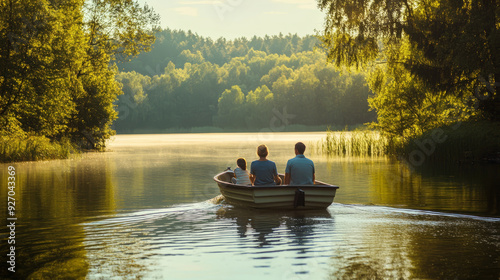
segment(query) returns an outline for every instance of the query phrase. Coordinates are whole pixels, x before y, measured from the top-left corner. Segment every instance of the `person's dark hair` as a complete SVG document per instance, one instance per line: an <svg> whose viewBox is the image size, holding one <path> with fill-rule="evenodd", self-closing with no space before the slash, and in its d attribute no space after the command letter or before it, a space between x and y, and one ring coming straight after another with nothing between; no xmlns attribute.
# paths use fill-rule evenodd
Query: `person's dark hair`
<svg viewBox="0 0 500 280"><path fill-rule="evenodd" d="M295 148L298 152L300 154L304 154L306 148L305 144L301 143L303 142L299 142L295 144Z"/></svg>
<svg viewBox="0 0 500 280"><path fill-rule="evenodd" d="M257 151L257 155L260 157L267 157L269 153L268 149L266 145L262 144L263 145L258 146Z"/></svg>
<svg viewBox="0 0 500 280"><path fill-rule="evenodd" d="M247 163L245 159L246 158L239 158L238 157L237 162L238 168L239 166L242 170L246 170Z"/></svg>

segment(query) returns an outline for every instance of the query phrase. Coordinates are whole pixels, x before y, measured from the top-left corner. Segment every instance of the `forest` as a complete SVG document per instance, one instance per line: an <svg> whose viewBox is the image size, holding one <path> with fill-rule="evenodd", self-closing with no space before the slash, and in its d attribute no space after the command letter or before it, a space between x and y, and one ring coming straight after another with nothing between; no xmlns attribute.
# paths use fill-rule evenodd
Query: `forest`
<svg viewBox="0 0 500 280"><path fill-rule="evenodd" d="M444 0L417 1L318 0L318 7L326 14L324 28L319 37L328 54L328 61L337 66L365 71L369 87L375 93L369 99L370 107L376 111L378 120L370 125L388 138L390 143L400 147L395 153L420 166L426 158L442 161L485 161L500 162L500 0L468 1Z"/></svg>
<svg viewBox="0 0 500 280"><path fill-rule="evenodd" d="M112 62L118 57L122 58L134 56L141 52L149 50L155 39L154 34L158 29L159 17L152 9L129 0L82 1L78 0L51 1L37 0L9 0L0 2L0 161L32 160L65 157L74 149L102 149L108 140L114 133L110 126L117 115L113 103L121 92L120 86L116 79L116 66Z"/></svg>
<svg viewBox="0 0 500 280"><path fill-rule="evenodd" d="M439 1L367 1L318 0L318 7L326 13L324 30L321 35L322 46L327 50L329 61L338 67L347 67L368 72L367 78L370 89L376 94L370 100L371 107L377 111L377 123L373 126L389 134L410 138L436 127L470 119L494 121L500 120L500 35L500 4L498 0L476 1L455 1L451 0Z"/></svg>
<svg viewBox="0 0 500 280"><path fill-rule="evenodd" d="M132 0L27 0L4 0L0 4L0 161L31 160L66 157L71 153L81 149L101 150L115 133L197 131L259 131L270 128L287 126L302 130L351 127L364 124L382 134L389 144L408 147L399 153L408 155L437 132L446 135L447 146L455 141L457 145L444 156L460 151L470 152L477 157L492 157L500 161L500 5L499 0L469 1L317 0L318 8L326 14L323 32L301 37L290 33L230 40L205 38L190 31L161 29L159 16L149 7Z"/></svg>
<svg viewBox="0 0 500 280"><path fill-rule="evenodd" d="M362 73L353 74L337 69L326 61L326 52L320 48L320 42L315 36L279 35L228 40L221 38L215 41L190 32L166 29L156 33L156 41L150 52L141 54L131 61L116 62L120 72L116 75L124 92L116 103L120 115L113 127L119 132L161 132L176 128L215 127L228 130L260 130L275 125L332 126L341 127L361 124L374 121L375 113L369 111L368 98L371 92ZM273 116L286 113L290 117L285 123L273 124Z"/></svg>

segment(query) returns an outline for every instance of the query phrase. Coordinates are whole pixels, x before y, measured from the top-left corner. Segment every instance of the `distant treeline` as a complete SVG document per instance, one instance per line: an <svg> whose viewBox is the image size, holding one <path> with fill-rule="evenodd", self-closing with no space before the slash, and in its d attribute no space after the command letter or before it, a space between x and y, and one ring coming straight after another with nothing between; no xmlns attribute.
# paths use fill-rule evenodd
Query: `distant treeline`
<svg viewBox="0 0 500 280"><path fill-rule="evenodd" d="M369 112L367 99L370 93L362 74L352 75L335 70L333 65L327 63L325 53L317 48L319 41L312 36L283 35L226 40L222 38L215 41L189 32L167 29L156 34L157 39L151 52L142 54L129 62L119 62L117 80L122 84L124 93L117 102L119 117L113 127L119 132L132 132L138 128L155 130L212 126L225 128L260 129L275 125L292 124L315 125L336 125L341 126L366 123L374 120L375 112ZM275 123L276 116L282 124Z"/></svg>

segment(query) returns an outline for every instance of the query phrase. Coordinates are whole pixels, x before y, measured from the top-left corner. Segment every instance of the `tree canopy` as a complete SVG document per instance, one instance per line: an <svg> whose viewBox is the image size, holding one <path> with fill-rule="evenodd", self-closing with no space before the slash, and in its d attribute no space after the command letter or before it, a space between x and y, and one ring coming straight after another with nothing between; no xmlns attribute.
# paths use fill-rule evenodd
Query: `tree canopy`
<svg viewBox="0 0 500 280"><path fill-rule="evenodd" d="M0 5L0 114L1 134L6 136L23 137L27 135L42 135L53 139L70 138L74 143L85 147L100 148L113 132L110 128L110 124L117 116L112 104L122 91L115 79L116 67L109 63L115 58L125 59L148 49L155 39L154 34L159 21L158 16L147 6L142 7L134 0L94 0L90 1L76 0L2 0Z"/></svg>
<svg viewBox="0 0 500 280"><path fill-rule="evenodd" d="M407 134L452 120L460 120L459 115L476 115L493 120L499 120L500 104L499 96L500 88L500 0L481 0L461 1L451 0L439 1L397 0L368 1L318 0L318 6L326 13L325 24L322 40L328 51L328 59L338 67L343 66L368 69L371 73L371 87L377 95L371 101L371 106L377 110L379 123L390 133ZM391 119L397 120L394 126L390 125ZM424 115L432 115L425 121Z"/></svg>
<svg viewBox="0 0 500 280"><path fill-rule="evenodd" d="M157 130L214 126L223 128L257 130L282 125L280 117L285 113L294 117L286 124L317 125L334 125L341 126L367 123L374 119L374 113L369 111L367 99L370 93L362 74L344 75L325 62L326 55L316 47L320 42L313 36L282 35L236 39L231 41L220 39L213 41L189 32L166 29L157 34L158 39L151 52L142 54L129 62L118 64L121 71L116 78L123 86L124 93L117 102L119 114L115 127L118 132Z"/></svg>

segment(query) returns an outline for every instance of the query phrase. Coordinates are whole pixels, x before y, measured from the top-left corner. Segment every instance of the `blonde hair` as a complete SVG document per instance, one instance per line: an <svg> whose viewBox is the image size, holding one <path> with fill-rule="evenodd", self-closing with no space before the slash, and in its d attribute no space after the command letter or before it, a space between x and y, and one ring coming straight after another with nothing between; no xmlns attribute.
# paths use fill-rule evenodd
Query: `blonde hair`
<svg viewBox="0 0 500 280"><path fill-rule="evenodd" d="M262 144L257 147L257 155L260 157L267 157L269 153L268 148L266 145Z"/></svg>

